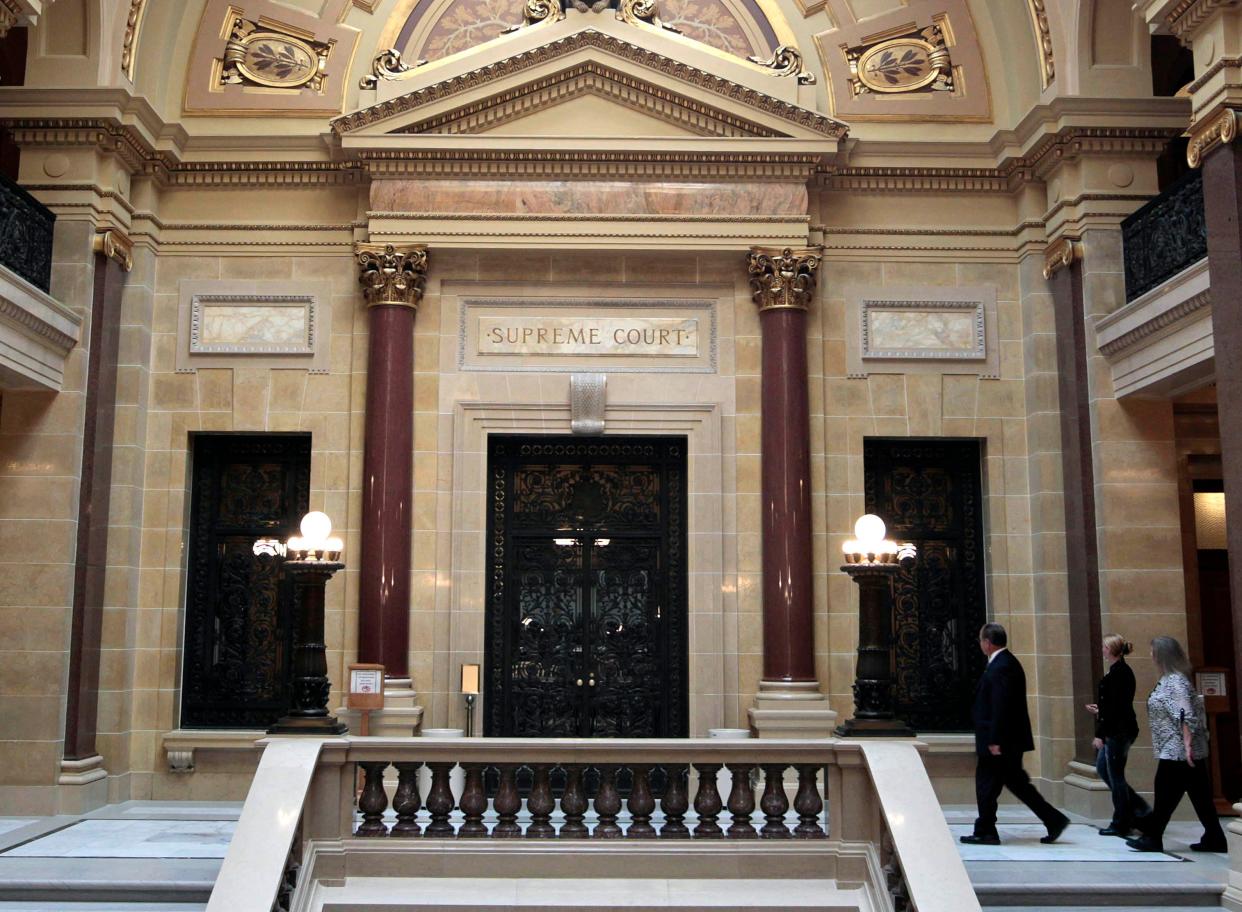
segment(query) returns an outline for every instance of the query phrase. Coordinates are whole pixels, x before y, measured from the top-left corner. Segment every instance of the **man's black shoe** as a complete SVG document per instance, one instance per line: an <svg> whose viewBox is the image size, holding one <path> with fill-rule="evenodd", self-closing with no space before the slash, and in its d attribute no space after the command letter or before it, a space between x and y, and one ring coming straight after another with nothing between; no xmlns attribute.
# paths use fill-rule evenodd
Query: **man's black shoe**
<svg viewBox="0 0 1242 912"><path fill-rule="evenodd" d="M1131 829L1127 827L1120 827L1110 824L1109 826L1098 831L1100 836L1105 836L1130 837Z"/></svg>
<svg viewBox="0 0 1242 912"><path fill-rule="evenodd" d="M1144 835L1139 837L1126 840L1126 845L1140 852L1159 852L1163 851L1162 841L1154 839L1150 836Z"/></svg>
<svg viewBox="0 0 1242 912"><path fill-rule="evenodd" d="M1190 845L1190 849L1195 852L1201 852L1224 853L1228 852L1228 847L1226 843L1209 843L1202 841Z"/></svg>
<svg viewBox="0 0 1242 912"><path fill-rule="evenodd" d="M1000 845L1001 841L998 835L994 834L987 835L969 834L960 837L960 842L969 845Z"/></svg>
<svg viewBox="0 0 1242 912"><path fill-rule="evenodd" d="M1062 816L1061 819L1048 827L1048 834L1040 839L1040 843L1049 844L1055 843L1062 834L1070 822L1067 817Z"/></svg>

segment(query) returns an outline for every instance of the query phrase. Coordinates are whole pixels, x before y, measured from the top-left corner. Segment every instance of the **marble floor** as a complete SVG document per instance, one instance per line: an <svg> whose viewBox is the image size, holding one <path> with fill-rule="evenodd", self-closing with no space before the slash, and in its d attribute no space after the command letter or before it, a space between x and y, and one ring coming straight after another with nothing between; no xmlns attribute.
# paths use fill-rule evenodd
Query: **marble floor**
<svg viewBox="0 0 1242 912"><path fill-rule="evenodd" d="M0 912L199 912L204 906L241 810L239 803L190 802L123 802L80 816L0 817ZM1061 895L1058 907L1068 907L1075 901L1097 906L1100 898L1120 890L1144 897L1143 908L1161 906L1166 912L1203 903L1222 888L1227 876L1227 856L1191 853L1187 846L1202 834L1197 823L1174 821L1166 835L1164 855L1134 853L1119 839L1097 835L1094 823L1077 817L1057 845L1046 846L1037 842L1044 830L1026 808L1003 806L998 824L1004 841L999 847L958 846L984 907L1039 908L1022 900L1051 890ZM944 815L955 833L969 832L974 807L947 806ZM35 886L51 882L84 888L81 896L41 896ZM167 887L158 895L152 895L153 884Z"/></svg>

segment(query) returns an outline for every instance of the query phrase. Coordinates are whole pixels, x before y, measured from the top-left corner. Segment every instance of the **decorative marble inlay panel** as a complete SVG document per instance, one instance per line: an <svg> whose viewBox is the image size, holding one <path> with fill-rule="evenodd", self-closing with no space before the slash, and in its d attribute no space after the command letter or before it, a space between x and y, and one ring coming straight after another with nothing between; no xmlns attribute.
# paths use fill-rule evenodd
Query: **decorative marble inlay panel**
<svg viewBox="0 0 1242 912"><path fill-rule="evenodd" d="M312 282L204 280L181 282L177 370L185 372L202 367L265 366L309 369L314 372L327 371L330 307L319 303L319 290Z"/></svg>
<svg viewBox="0 0 1242 912"><path fill-rule="evenodd" d="M371 211L378 213L413 212L453 213L457 218L465 214L634 215L807 216L807 191L804 183L757 183L720 184L704 182L560 181L553 180L511 181L495 180L447 181L413 179L405 180L376 180L371 187Z"/></svg>
<svg viewBox="0 0 1242 912"><path fill-rule="evenodd" d="M714 372L716 365L716 315L714 302L703 300L678 300L550 298L490 298L469 296L461 302L458 369L474 371L559 371L585 368L612 371Z"/></svg>
<svg viewBox="0 0 1242 912"><path fill-rule="evenodd" d="M920 358L979 359L986 357L985 322L982 301L865 301L863 305L862 332L862 355L864 359L887 358Z"/></svg>
<svg viewBox="0 0 1242 912"><path fill-rule="evenodd" d="M999 346L997 342L995 289L990 286L961 286L954 288L886 287L856 290L847 307L847 317L852 327L847 351L849 376L860 377L873 373L948 372L972 372L986 378L999 377Z"/></svg>
<svg viewBox="0 0 1242 912"><path fill-rule="evenodd" d="M191 353L229 353L233 354L276 353L312 354L314 350L314 319L316 306L313 297L288 295L256 296L264 299L264 303L239 304L236 297L224 295L195 295L192 300L192 314L190 348Z"/></svg>

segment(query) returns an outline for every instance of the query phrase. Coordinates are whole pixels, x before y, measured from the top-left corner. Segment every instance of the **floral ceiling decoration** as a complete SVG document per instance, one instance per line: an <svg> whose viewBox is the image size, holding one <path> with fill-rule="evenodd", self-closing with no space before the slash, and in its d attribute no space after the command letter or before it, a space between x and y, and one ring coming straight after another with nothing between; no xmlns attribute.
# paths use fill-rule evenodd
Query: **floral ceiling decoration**
<svg viewBox="0 0 1242 912"><path fill-rule="evenodd" d="M854 96L872 92L886 94L946 91L953 92L953 68L942 30L938 23L895 37L890 37L867 46L844 48L850 71L850 83Z"/></svg>
<svg viewBox="0 0 1242 912"><path fill-rule="evenodd" d="M518 24L532 21L527 0L450 0L440 7L429 26L423 23L405 32L407 42L401 52L405 58L435 60L469 49L499 36ZM776 45L770 34L771 28L756 7L752 13L750 0L659 0L658 24L722 51L744 58L755 56L770 58ZM603 9L615 5L614 0L584 0L583 8L595 11L597 4ZM649 5L654 18L654 4L631 4L628 8L641 7L633 13L649 23L653 20L642 14ZM557 0L540 4L554 14L561 6Z"/></svg>
<svg viewBox="0 0 1242 912"><path fill-rule="evenodd" d="M251 85L274 89L307 90L318 93L322 90L325 79L325 70L332 45L277 30L241 16L235 16L231 27L230 38L226 45L219 78L221 85Z"/></svg>

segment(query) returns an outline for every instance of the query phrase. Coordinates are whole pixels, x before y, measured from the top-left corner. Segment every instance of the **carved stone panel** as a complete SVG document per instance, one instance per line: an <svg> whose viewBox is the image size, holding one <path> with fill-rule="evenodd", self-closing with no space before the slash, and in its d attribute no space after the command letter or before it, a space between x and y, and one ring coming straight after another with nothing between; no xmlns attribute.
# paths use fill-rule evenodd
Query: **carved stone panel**
<svg viewBox="0 0 1242 912"><path fill-rule="evenodd" d="M176 366L177 372L193 372L199 368L251 366L306 369L316 373L328 372L331 307L320 299L320 287L308 282L225 280L193 280L180 283L179 326Z"/></svg>
<svg viewBox="0 0 1242 912"><path fill-rule="evenodd" d="M1000 376L999 349L997 338L995 289L991 286L962 286L951 288L878 286L853 288L847 294L847 354L849 377L865 377L872 373L973 373L992 380Z"/></svg>

